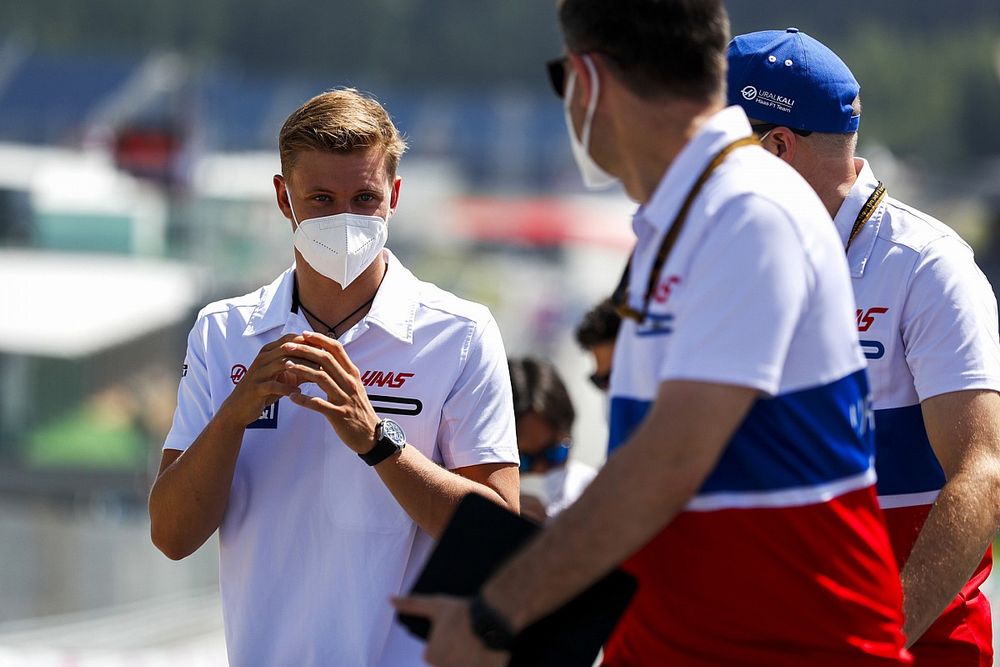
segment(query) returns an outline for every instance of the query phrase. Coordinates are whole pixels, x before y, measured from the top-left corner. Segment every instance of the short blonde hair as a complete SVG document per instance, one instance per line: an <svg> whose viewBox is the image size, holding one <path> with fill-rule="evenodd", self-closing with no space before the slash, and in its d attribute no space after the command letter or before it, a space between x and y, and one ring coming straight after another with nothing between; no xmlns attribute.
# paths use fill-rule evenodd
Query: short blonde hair
<svg viewBox="0 0 1000 667"><path fill-rule="evenodd" d="M386 172L390 178L394 178L400 160L406 148L405 142L384 108L374 99L352 88L344 88L324 92L310 99L287 118L279 133L279 152L283 176L288 178L298 153L311 150L347 153L374 147L384 151Z"/></svg>

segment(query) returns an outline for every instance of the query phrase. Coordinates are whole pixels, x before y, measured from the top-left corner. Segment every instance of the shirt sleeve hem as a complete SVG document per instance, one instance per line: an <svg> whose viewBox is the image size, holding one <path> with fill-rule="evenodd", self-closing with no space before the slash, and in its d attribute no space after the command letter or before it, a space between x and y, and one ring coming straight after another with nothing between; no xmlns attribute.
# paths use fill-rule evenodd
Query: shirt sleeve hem
<svg viewBox="0 0 1000 667"><path fill-rule="evenodd" d="M193 441L193 437L190 441L185 441L179 437L168 437L164 443L162 449L165 450L185 451L189 448Z"/></svg>
<svg viewBox="0 0 1000 667"><path fill-rule="evenodd" d="M993 376L962 376L950 382L921 387L917 393L921 402L941 395L960 391L977 390L991 390L1000 392L1000 378Z"/></svg>
<svg viewBox="0 0 1000 667"><path fill-rule="evenodd" d="M452 456L446 461L446 465L449 470L483 464L500 463L504 463L519 464L519 458L515 448L513 452L509 451L509 448L503 448L508 451L501 451L494 447L481 447L476 449L462 452Z"/></svg>
<svg viewBox="0 0 1000 667"><path fill-rule="evenodd" d="M773 397L777 394L779 387L774 373L767 369L755 368L714 368L710 366L696 368L671 368L660 374L659 383L674 380L684 380L723 384L751 388Z"/></svg>

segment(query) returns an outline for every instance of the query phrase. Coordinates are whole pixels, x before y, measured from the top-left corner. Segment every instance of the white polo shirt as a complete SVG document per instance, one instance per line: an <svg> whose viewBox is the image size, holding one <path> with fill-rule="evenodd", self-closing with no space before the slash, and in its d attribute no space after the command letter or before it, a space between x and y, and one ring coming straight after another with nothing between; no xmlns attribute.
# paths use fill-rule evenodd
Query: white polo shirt
<svg viewBox="0 0 1000 667"><path fill-rule="evenodd" d="M341 441L324 417L281 398L246 430L220 532L220 572L227 643L231 665L419 665L423 646L395 622L389 597L409 590L432 547L432 539L415 525L371 468ZM488 310L417 279L387 250L388 271L367 316L339 339L360 371L376 412L397 421L405 430L408 445L449 469L494 462L518 463L510 381L500 332ZM286 334L311 329L301 313L292 313L293 269L289 269L271 284L245 296L213 303L202 310L190 335L174 421L163 448L185 450L201 432L264 345ZM303 392L319 396L318 386L302 385Z"/></svg>
<svg viewBox="0 0 1000 667"><path fill-rule="evenodd" d="M1000 345L996 299L990 284L974 262L972 249L948 226L887 196L852 243L847 255L857 304L857 326L862 349L867 359L878 430L885 424L893 432L891 441L877 435L880 503L885 508L932 504L945 478L928 444L918 403L939 394L970 389L1000 389ZM844 246L862 205L879 184L867 162L857 158L858 177L834 221Z"/></svg>
<svg viewBox="0 0 1000 667"><path fill-rule="evenodd" d="M637 594L606 648L606 660L614 664L798 666L802 664L837 665L894 664L903 648L900 583L874 495L874 450L863 358L855 340L851 286L842 247L820 199L792 168L756 145L735 149L705 183L660 274L645 321L624 320L617 339L611 384L610 446L623 445L646 417L664 381L687 380L753 388L762 392L687 506L625 565L640 580ZM671 164L651 199L635 216L637 243L632 258L630 306L639 311L660 244L697 177L723 146L752 133L742 108L730 107L709 118Z"/></svg>
<svg viewBox="0 0 1000 667"><path fill-rule="evenodd" d="M976 389L1000 390L1000 344L996 298L990 284L975 263L971 248L948 226L887 196L852 242L847 254L857 304L856 319L861 348L867 358L875 412L878 489L898 562L904 564L927 515L946 479L928 440L920 402L943 393ZM857 215L879 183L866 160L856 159L857 179L834 220L845 247ZM957 603L970 606L981 601L975 591L989 572L989 558L985 558ZM953 632L943 617L941 633L933 626L920 642L935 641ZM975 613L973 609L958 610L954 603L945 614L956 624L963 613ZM988 616L981 624L988 630ZM987 648L988 637L981 642Z"/></svg>

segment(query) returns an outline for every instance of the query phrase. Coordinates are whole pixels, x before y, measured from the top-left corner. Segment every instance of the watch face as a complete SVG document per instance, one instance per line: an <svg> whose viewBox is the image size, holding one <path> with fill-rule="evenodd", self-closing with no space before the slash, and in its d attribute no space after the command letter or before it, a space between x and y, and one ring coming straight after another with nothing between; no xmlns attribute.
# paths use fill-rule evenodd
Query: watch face
<svg viewBox="0 0 1000 667"><path fill-rule="evenodd" d="M405 434L401 426L395 422L389 419L385 419L382 423L382 435L398 446L405 445Z"/></svg>

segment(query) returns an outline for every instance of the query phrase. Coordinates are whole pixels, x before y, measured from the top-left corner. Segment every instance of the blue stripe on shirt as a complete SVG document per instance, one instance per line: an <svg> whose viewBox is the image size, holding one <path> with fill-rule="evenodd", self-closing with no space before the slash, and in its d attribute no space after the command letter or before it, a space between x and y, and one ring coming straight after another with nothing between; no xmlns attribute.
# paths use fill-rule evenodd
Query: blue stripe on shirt
<svg viewBox="0 0 1000 667"><path fill-rule="evenodd" d="M829 384L757 401L732 438L716 467L705 481L699 493L763 491L812 486L862 473L869 468L874 452L874 441L867 411L868 383L863 369ZM612 399L609 433L609 453L625 442L648 412L652 402L616 397Z"/></svg>
<svg viewBox="0 0 1000 667"><path fill-rule="evenodd" d="M876 468L878 477L877 490L880 495L891 495L927 492L941 489L947 479L930 445L924 424L920 404L910 406L875 411L876 435Z"/></svg>

